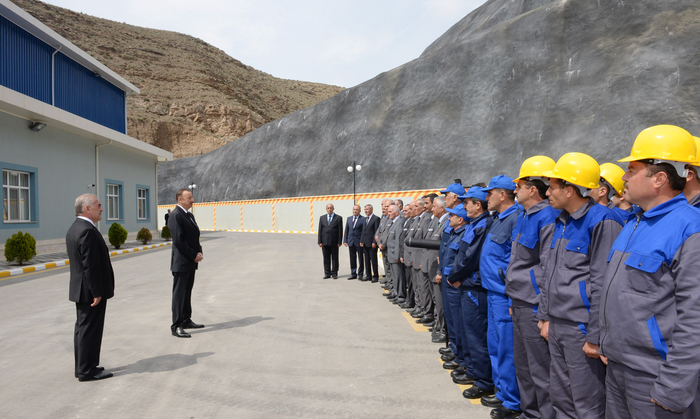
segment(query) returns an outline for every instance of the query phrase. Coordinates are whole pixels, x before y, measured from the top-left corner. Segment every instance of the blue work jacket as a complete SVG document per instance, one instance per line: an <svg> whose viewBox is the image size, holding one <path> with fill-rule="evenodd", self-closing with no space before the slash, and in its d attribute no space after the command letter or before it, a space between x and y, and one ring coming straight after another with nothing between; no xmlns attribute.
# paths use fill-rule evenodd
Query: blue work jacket
<svg viewBox="0 0 700 419"><path fill-rule="evenodd" d="M514 204L503 212L496 215L492 224L488 232L481 251L480 258L480 271L481 283L484 288L490 291L505 294L505 288L506 272L511 258L512 236L519 215L523 209L520 204Z"/></svg>
<svg viewBox="0 0 700 419"><path fill-rule="evenodd" d="M460 288L463 289L466 287L481 288L481 282L479 270L480 253L488 231L493 221L493 220L488 212L484 212L479 216L471 220L467 225L460 243L459 244L459 250L451 270L450 275L447 280L451 284L457 282L461 283Z"/></svg>
<svg viewBox="0 0 700 419"><path fill-rule="evenodd" d="M627 223L610 250L601 299L600 328L600 352L612 361L657 377L648 397L652 397L664 406L678 412L684 412L696 397L697 382L700 370L700 211L689 205L682 194L644 212L639 209L635 218Z"/></svg>
<svg viewBox="0 0 700 419"><path fill-rule="evenodd" d="M443 281L447 279L452 271L455 258L459 250L459 245L463 236L467 226L464 225L456 229L454 229L448 226L444 230L450 229L447 240L445 243L445 250L441 259Z"/></svg>
<svg viewBox="0 0 700 419"><path fill-rule="evenodd" d="M549 250L554 230L555 221L560 212L551 207L548 200L542 200L519 214L511 237L512 243L511 258L506 273L506 294L514 300L522 301L533 305L533 310L539 305L541 289L544 285L544 267Z"/></svg>
<svg viewBox="0 0 700 419"><path fill-rule="evenodd" d="M589 343L599 345L599 333L598 314L602 284L607 264L607 258L613 243L622 229L622 224L610 209L593 201L591 197L587 202L572 214L562 210L555 224L555 229L550 247L550 253L547 257L545 271L545 286L542 290L541 301L537 315L540 319L549 320L549 316L578 323L579 327Z"/></svg>

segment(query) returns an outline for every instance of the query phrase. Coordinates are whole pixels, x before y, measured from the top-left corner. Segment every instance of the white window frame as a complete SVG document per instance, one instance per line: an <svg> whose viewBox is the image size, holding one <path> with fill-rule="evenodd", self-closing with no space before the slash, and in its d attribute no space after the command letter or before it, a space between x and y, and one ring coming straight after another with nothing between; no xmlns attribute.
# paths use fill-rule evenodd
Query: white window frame
<svg viewBox="0 0 700 419"><path fill-rule="evenodd" d="M2 169L2 176L3 200L3 219L4 223L22 223L31 222L31 173L16 170ZM12 216L10 203L12 199L11 195L12 191L16 191L16 199L20 201L18 210L19 214L15 214L14 220ZM10 176L17 176L17 185L10 185ZM22 186L22 180L26 175L26 186ZM26 191L26 196L22 197L22 191Z"/></svg>
<svg viewBox="0 0 700 419"><path fill-rule="evenodd" d="M148 220L148 189L142 188L137 188L137 220Z"/></svg>
<svg viewBox="0 0 700 419"><path fill-rule="evenodd" d="M120 220L120 205L121 185L107 183L106 187L107 205L107 220ZM113 215L113 210L117 212Z"/></svg>

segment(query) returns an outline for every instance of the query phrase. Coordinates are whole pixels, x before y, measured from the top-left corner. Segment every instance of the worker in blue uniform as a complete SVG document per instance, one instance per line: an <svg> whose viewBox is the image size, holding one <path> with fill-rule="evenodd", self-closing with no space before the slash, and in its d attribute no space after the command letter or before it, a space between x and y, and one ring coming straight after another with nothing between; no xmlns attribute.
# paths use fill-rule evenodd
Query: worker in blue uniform
<svg viewBox="0 0 700 419"><path fill-rule="evenodd" d="M461 305L461 318L454 321L461 321L464 328L465 340L471 358L473 374L455 377L455 381L465 384L473 380L473 386L463 391L463 396L470 399L479 399L485 395L492 395L494 390L491 364L489 356L487 343L488 307L486 295L486 290L482 287L479 269L480 253L488 231L493 221L487 210L486 194L481 187L472 186L464 196L464 207L470 220L459 244L459 249L447 279L449 285L459 290Z"/></svg>
<svg viewBox="0 0 700 419"><path fill-rule="evenodd" d="M448 290L444 285L442 289L443 307L447 332L449 340L447 350L441 349L441 358L445 361L446 369L451 369L460 373L464 372L468 363L468 355L465 355L464 349L461 344L460 338L463 334L460 323L459 328L453 323L451 313L459 303L459 295L457 291ZM454 183L439 192L445 196L445 208L453 209L461 203L458 197L464 194L466 191L462 185L458 183ZM444 255L446 248L446 244L449 239L453 229L449 223L451 213L448 212L447 224L443 230L438 258L438 270L436 275L436 279L442 282L444 266Z"/></svg>
<svg viewBox="0 0 700 419"><path fill-rule="evenodd" d="M486 199L488 209L493 215L493 222L488 232L481 251L480 260L480 273L482 286L487 290L488 314L488 323L487 340L494 384L499 392L494 396L483 396L480 401L485 406L494 408L489 416L494 419L500 419L508 417L516 417L521 414L520 407L520 397L513 358L514 354L513 329L509 300L505 293L505 285L506 273L511 256L512 234L522 207L515 203L514 185L513 179L505 175L499 175L491 179L488 186L482 190L487 193Z"/></svg>
<svg viewBox="0 0 700 419"><path fill-rule="evenodd" d="M538 155L527 159L521 165L519 176L513 181L517 183L515 191L518 203L525 209L519 214L512 235L511 259L506 274L505 292L512 300L511 310L514 336L514 361L520 394L521 419L555 418L550 397L550 355L547 341L541 337L537 326L538 320L536 316L540 301L540 289L544 287L543 268L554 231L554 222L560 211L552 208L546 196L548 186L542 173L553 169L555 162L550 157Z"/></svg>
<svg viewBox="0 0 700 419"><path fill-rule="evenodd" d="M453 326L449 331L450 339L453 344L453 354L455 357L452 361L446 362L443 366L450 364L446 369L451 369L455 370L459 368L465 371L466 374L473 375L473 365L468 348L464 331L461 320L462 316L461 303L459 299L459 293L449 292L446 294L448 304L445 304L445 312L449 312L449 316L452 321ZM467 223L467 213L461 203L453 208L445 208L449 214L450 230L441 259L441 281L448 283L454 263L455 258L458 253L461 241L463 237Z"/></svg>
<svg viewBox="0 0 700 419"><path fill-rule="evenodd" d="M549 180L548 194L552 207L562 210L556 221L550 251L546 259L545 275L538 315L542 336L548 340L551 360L550 371L550 393L552 404L558 418L598 419L605 415L605 368L598 355L599 336L598 313L603 276L607 265L607 258L613 242L622 228L622 224L610 209L593 201L587 194L599 186L600 173L598 164L593 158L582 153L567 153L559 159L552 170L543 173Z"/></svg>
<svg viewBox="0 0 700 419"><path fill-rule="evenodd" d="M682 192L686 181L685 165L695 158L697 150L691 135L680 127L661 125L644 129L635 140L630 156L619 161L628 163L628 169L623 178L627 184L628 200L641 207L634 220L629 221L614 243L608 258L609 262L604 280L600 314L600 350L603 362L607 362L607 404L606 419L629 418L642 419L661 418L700 418L700 279L700 212L688 204Z"/></svg>

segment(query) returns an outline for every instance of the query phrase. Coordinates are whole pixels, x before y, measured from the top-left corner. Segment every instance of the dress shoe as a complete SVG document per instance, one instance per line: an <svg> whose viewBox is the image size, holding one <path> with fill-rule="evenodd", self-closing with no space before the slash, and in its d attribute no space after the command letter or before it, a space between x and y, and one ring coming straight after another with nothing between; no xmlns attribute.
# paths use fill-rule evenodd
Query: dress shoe
<svg viewBox="0 0 700 419"><path fill-rule="evenodd" d="M413 309L414 307L414 305L407 302L403 302L405 303L399 304L400 308L405 309Z"/></svg>
<svg viewBox="0 0 700 419"><path fill-rule="evenodd" d="M434 333L434 330L432 326L428 328L428 331L432 333Z"/></svg>
<svg viewBox="0 0 700 419"><path fill-rule="evenodd" d="M394 293L389 292L391 293L385 294L385 297L388 299L395 299L399 297Z"/></svg>
<svg viewBox="0 0 700 419"><path fill-rule="evenodd" d="M467 376L466 374L462 374L455 377L451 377L454 383L463 385L474 384L475 381L473 377Z"/></svg>
<svg viewBox="0 0 700 419"><path fill-rule="evenodd" d="M378 278L374 278L370 281L373 283L377 283L378 282Z"/></svg>
<svg viewBox="0 0 700 419"><path fill-rule="evenodd" d="M446 362L443 364L443 368L453 370L459 367L460 365L454 361L449 361L451 362Z"/></svg>
<svg viewBox="0 0 700 419"><path fill-rule="evenodd" d="M94 370L92 371L96 372L100 372L104 371L104 367L100 366L98 366L92 369ZM78 378L78 374L76 372L75 374L75 378Z"/></svg>
<svg viewBox="0 0 700 419"><path fill-rule="evenodd" d="M172 330L172 335L181 338L190 338L191 336L189 333L185 332L183 328L181 327L177 327L173 332Z"/></svg>
<svg viewBox="0 0 700 419"><path fill-rule="evenodd" d="M476 385L474 385L468 389L464 390L463 395L465 398L472 399L480 399L482 396L487 395L491 395L493 394L493 390L486 390Z"/></svg>
<svg viewBox="0 0 700 419"><path fill-rule="evenodd" d="M444 333L440 333L438 334L433 336L432 338L432 342L435 343L444 343L447 341L446 336Z"/></svg>
<svg viewBox="0 0 700 419"><path fill-rule="evenodd" d="M401 306L403 304L405 304L405 299L398 298L391 303Z"/></svg>
<svg viewBox="0 0 700 419"><path fill-rule="evenodd" d="M512 410L504 406L501 406L491 411L490 416L493 419L501 419L511 417L517 417L523 412L516 410Z"/></svg>
<svg viewBox="0 0 700 419"><path fill-rule="evenodd" d="M452 378L456 377L460 375L465 375L466 373L466 368L461 366L460 367L451 371L451 376Z"/></svg>
<svg viewBox="0 0 700 419"><path fill-rule="evenodd" d="M495 408L502 406L502 401L495 396L495 395L491 396L485 396L481 397L481 403L483 406Z"/></svg>
<svg viewBox="0 0 700 419"><path fill-rule="evenodd" d="M365 282L369 280L365 277L360 277L358 280L362 282Z"/></svg>
<svg viewBox="0 0 700 419"><path fill-rule="evenodd" d="M433 320L427 323L423 323L424 325L425 326L431 328L435 325L435 320Z"/></svg>
<svg viewBox="0 0 700 419"><path fill-rule="evenodd" d="M416 322L416 323L427 324L434 322L434 318L432 316L424 315L423 317L419 318Z"/></svg>
<svg viewBox="0 0 700 419"><path fill-rule="evenodd" d="M386 285L382 285L381 288L383 288L385 290L389 290L389 287Z"/></svg>
<svg viewBox="0 0 700 419"><path fill-rule="evenodd" d="M447 353L452 353L452 349L449 347L443 347L439 349L439 353L442 355L443 355Z"/></svg>
<svg viewBox="0 0 700 419"><path fill-rule="evenodd" d="M357 279L357 275L351 275L348 279L348 280Z"/></svg>
<svg viewBox="0 0 700 419"><path fill-rule="evenodd" d="M203 328L206 326L202 324L197 324L190 320L189 322L183 324L182 327L184 329L196 329Z"/></svg>
<svg viewBox="0 0 700 419"><path fill-rule="evenodd" d="M449 353L441 355L441 359L446 362L453 361L456 357L457 356L452 353Z"/></svg>
<svg viewBox="0 0 700 419"><path fill-rule="evenodd" d="M333 280L334 279L338 279L338 275L336 274L337 275L332 275Z"/></svg>
<svg viewBox="0 0 700 419"><path fill-rule="evenodd" d="M411 316L414 318L419 319L424 316L424 313L419 309L415 309L411 312Z"/></svg>
<svg viewBox="0 0 700 419"><path fill-rule="evenodd" d="M330 275L326 275L322 278L325 279L331 278L330 277Z"/></svg>
<svg viewBox="0 0 700 419"><path fill-rule="evenodd" d="M112 377L113 375L111 372L99 371L92 375L82 376L83 377L78 377L78 380L82 382L87 381L92 381L104 379Z"/></svg>

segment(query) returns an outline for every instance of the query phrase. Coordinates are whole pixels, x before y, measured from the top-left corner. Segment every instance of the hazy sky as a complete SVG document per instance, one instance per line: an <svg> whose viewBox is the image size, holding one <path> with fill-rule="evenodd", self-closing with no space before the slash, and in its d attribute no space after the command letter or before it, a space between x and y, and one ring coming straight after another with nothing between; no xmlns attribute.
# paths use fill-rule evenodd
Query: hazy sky
<svg viewBox="0 0 700 419"><path fill-rule="evenodd" d="M246 64L277 77L352 87L418 57L425 48L470 12L485 2L485 0L316 0L293 1L289 0L210 0L206 1L178 0L43 0L48 3L98 17L139 26L180 32L200 38Z"/></svg>

